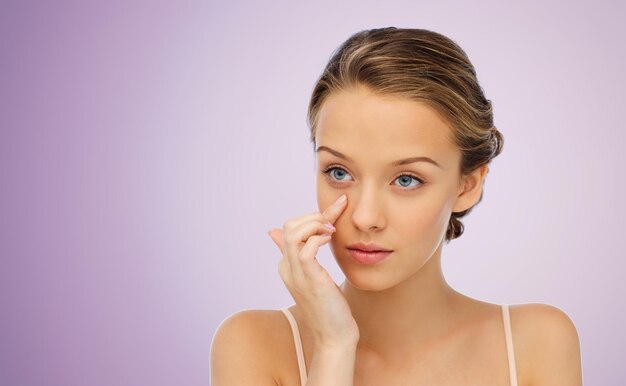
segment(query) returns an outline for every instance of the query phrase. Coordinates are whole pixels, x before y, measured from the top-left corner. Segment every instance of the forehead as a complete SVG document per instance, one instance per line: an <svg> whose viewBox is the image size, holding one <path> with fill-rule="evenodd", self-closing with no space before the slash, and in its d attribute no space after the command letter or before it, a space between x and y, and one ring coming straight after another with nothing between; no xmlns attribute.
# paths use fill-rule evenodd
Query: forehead
<svg viewBox="0 0 626 386"><path fill-rule="evenodd" d="M422 102L396 96L380 95L363 86L334 92L327 96L319 112L315 139L317 145L329 146L347 155L366 155L370 158L394 160L402 157L425 156L433 158L443 166L452 165L460 159L460 152L451 140L451 128L435 109Z"/></svg>

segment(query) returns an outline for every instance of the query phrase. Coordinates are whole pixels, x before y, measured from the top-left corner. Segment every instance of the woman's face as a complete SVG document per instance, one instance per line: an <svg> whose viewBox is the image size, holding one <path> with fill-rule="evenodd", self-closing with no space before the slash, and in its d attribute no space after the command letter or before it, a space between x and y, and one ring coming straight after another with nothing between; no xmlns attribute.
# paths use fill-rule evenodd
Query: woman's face
<svg viewBox="0 0 626 386"><path fill-rule="evenodd" d="M391 287L418 271L435 252L444 238L449 219L462 188L459 175L460 151L448 138L451 129L435 110L425 104L404 98L378 95L363 86L330 94L320 108L316 134L317 182L317 197L319 209L324 210L345 192L348 198L347 206L334 224L337 229L330 244L336 260L349 281L359 289L380 290ZM393 251L386 259L374 265L362 265L351 258L346 247L357 242L374 243ZM417 157L427 157L434 162L420 160L400 165L393 165L398 161Z"/></svg>

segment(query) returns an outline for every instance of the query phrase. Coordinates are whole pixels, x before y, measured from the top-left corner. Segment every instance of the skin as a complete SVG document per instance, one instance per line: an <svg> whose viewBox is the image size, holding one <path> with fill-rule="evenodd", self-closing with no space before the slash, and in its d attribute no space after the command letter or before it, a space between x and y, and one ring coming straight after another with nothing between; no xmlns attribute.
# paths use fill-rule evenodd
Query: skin
<svg viewBox="0 0 626 386"><path fill-rule="evenodd" d="M407 380L431 384L465 384L468 378L482 385L509 384L500 305L473 299L454 290L444 279L440 258L450 213L466 210L478 202L487 170L486 164L467 175L460 175L461 152L450 140L451 129L443 117L425 103L376 93L366 87L360 86L330 94L321 107L316 132L316 147L326 146L348 157L350 162L327 151L317 150L317 199L320 212L292 219L285 224L284 230L274 229L268 233L284 254L278 269L296 302L290 309L300 327L306 364L309 369L324 335L327 342L339 342L342 335L357 340L354 385L405 384ZM583 385L578 334L571 320L558 308L543 304L518 304L510 307L519 385ZM265 347L258 358L274 358L265 366L281 384L295 384L298 378L290 329L274 327L287 324L281 312L255 312L238 314L239 323L255 330L253 336L266 337L254 347ZM366 266L353 261L346 251L347 246L356 242L375 243L394 252L386 260L376 265ZM318 248L327 242L346 278L338 287L314 258ZM401 166L390 166L393 161L418 156L433 158L441 167L425 162L416 162ZM325 237L324 220L335 225L330 237ZM345 193L347 201L338 207L335 200ZM233 328L232 336L245 336L241 328ZM245 366L239 355L232 362ZM228 336L227 326L221 335ZM226 339L232 348L233 338Z"/></svg>
<svg viewBox="0 0 626 386"><path fill-rule="evenodd" d="M337 230L330 243L333 255L347 278L340 287L348 302L359 327L362 350L384 362L397 363L410 351L450 328L455 321L449 317L458 306L469 307L468 298L452 289L445 280L441 266L441 253L446 230L451 213L468 209L479 199L487 167L483 166L465 177L460 175L461 152L449 139L450 128L445 120L426 104L397 97L379 95L362 86L329 95L321 107L315 139L317 147L327 146L351 158L351 163L326 151L317 151L317 198L320 209L328 207L341 194L348 195L348 205L334 224ZM394 251L384 262L372 266L362 265L353 261L347 253L346 246L360 241L366 243L372 242ZM441 167L425 162L417 162L401 166L389 166L393 161L418 156L426 156L436 161ZM406 176L398 179L403 173L416 176L425 182ZM329 166L341 168L324 173Z"/></svg>

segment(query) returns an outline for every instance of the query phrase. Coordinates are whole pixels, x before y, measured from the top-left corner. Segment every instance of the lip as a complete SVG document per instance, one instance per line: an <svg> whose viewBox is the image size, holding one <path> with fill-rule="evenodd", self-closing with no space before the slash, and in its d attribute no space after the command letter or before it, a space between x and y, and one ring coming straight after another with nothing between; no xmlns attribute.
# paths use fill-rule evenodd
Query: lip
<svg viewBox="0 0 626 386"><path fill-rule="evenodd" d="M350 245L347 246L348 249L365 251L366 252L391 252L393 251L389 249L379 245L372 243L364 244L366 243L364 243L359 242L354 244Z"/></svg>
<svg viewBox="0 0 626 386"><path fill-rule="evenodd" d="M357 262L361 264L368 265L373 265L379 263L387 258L393 251L364 251L359 249L355 249L347 248L348 254Z"/></svg>

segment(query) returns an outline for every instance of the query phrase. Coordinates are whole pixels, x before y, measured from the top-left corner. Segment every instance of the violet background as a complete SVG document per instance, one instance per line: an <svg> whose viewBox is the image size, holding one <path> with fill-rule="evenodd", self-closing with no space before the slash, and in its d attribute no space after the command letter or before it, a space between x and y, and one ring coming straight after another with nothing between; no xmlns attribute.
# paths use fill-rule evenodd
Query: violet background
<svg viewBox="0 0 626 386"><path fill-rule="evenodd" d="M626 129L623 118L626 58L625 3L616 1L576 2L425 1L211 2L189 1L7 1L0 3L0 385L205 385L209 383L209 350L214 331L229 314L245 309L274 309L294 303L276 271L280 256L265 232L290 218L316 210L314 161L305 121L306 108L312 87L333 50L351 34L361 29L390 26L433 29L455 39L468 53L488 98L494 102L496 124L505 136L504 152L494 161L486 181L484 201L465 220L466 234L444 247L443 269L450 284L470 296L495 303L548 303L563 309L573 320L580 334L585 385L618 385L626 376L623 360L626 282L623 278L626 243L622 228ZM339 283L344 278L326 247L318 257Z"/></svg>

